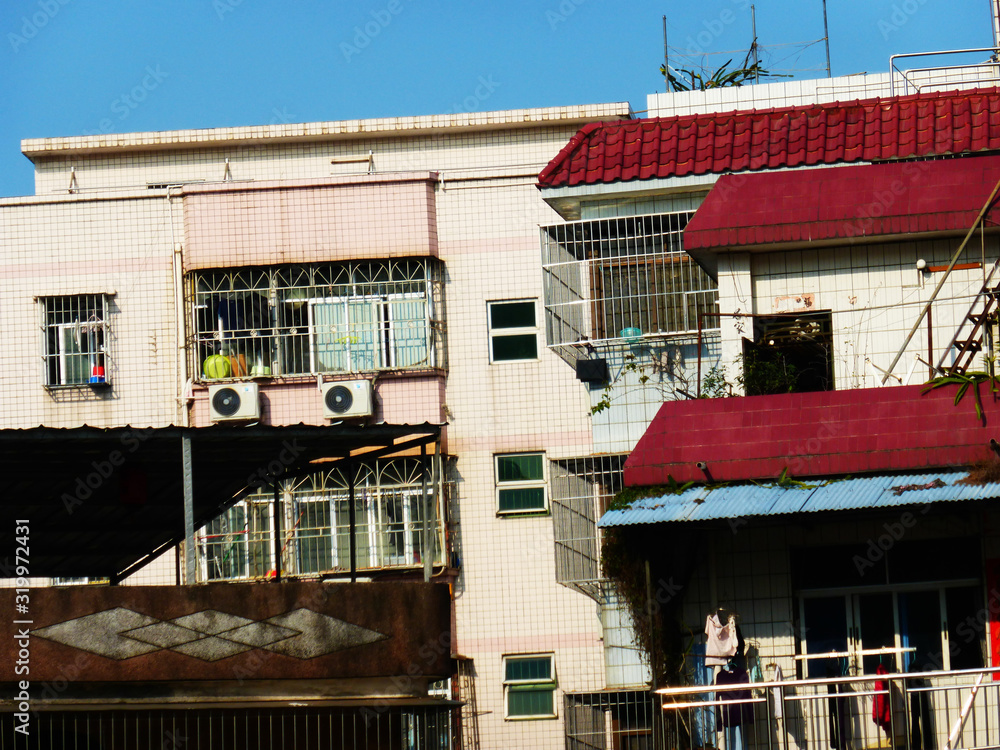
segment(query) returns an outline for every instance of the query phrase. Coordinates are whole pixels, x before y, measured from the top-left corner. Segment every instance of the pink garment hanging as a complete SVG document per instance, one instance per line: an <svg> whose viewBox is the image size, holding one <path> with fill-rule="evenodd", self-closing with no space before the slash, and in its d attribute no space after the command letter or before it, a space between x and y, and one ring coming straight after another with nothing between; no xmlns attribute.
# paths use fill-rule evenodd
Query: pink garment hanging
<svg viewBox="0 0 1000 750"><path fill-rule="evenodd" d="M727 664L730 658L737 653L738 640L736 630L735 617L730 615L727 622L723 625L717 613L707 617L705 631L707 638L705 664L709 666L719 666Z"/></svg>

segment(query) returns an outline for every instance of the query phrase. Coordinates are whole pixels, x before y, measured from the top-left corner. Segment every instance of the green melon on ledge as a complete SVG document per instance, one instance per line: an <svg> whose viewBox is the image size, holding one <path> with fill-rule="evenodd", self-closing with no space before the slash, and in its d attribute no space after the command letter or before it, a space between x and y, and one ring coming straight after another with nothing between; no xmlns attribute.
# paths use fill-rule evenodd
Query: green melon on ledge
<svg viewBox="0 0 1000 750"><path fill-rule="evenodd" d="M203 363L203 372L206 378L213 379L225 378L230 376L231 372L231 364L228 358L222 355L216 354L206 358Z"/></svg>

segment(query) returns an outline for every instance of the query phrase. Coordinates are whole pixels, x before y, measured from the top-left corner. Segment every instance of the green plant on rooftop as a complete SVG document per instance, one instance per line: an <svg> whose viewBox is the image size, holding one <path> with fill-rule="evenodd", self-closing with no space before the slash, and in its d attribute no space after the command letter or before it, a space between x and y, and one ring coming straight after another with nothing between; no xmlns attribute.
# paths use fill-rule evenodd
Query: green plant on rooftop
<svg viewBox="0 0 1000 750"><path fill-rule="evenodd" d="M985 418L982 399L979 387L981 383L989 383L992 394L1000 393L1000 379L983 370L963 373L955 373L935 378L926 383L922 394L926 394L933 390L952 385L958 386L953 403L957 406L969 390L973 391L976 415L985 426Z"/></svg>
<svg viewBox="0 0 1000 750"><path fill-rule="evenodd" d="M706 90L725 87L738 87L751 82L756 82L763 78L788 78L792 75L772 73L764 68L759 61L750 64L751 50L739 68L728 70L733 61L729 59L710 75L706 76L691 69L667 70L664 65L660 65L660 74L665 75L674 91L683 91Z"/></svg>

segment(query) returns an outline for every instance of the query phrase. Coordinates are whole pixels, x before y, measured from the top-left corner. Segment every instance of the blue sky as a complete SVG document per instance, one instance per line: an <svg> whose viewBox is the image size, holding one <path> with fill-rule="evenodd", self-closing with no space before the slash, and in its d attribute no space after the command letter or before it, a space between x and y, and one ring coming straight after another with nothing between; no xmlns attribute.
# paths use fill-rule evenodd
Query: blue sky
<svg viewBox="0 0 1000 750"><path fill-rule="evenodd" d="M750 0L651 1L573 0L505 0L501 2L420 0L100 0L2 0L0 20L0 197L33 193L32 165L19 153L22 138L414 115L624 101L643 111L646 94L662 90L662 16L666 14L672 64L715 68L731 57L741 61L751 41ZM891 53L989 46L992 42L989 0L828 0L833 75L885 71ZM825 76L824 44L803 45L823 37L822 3L818 0L757 0L757 30L766 68L806 78Z"/></svg>

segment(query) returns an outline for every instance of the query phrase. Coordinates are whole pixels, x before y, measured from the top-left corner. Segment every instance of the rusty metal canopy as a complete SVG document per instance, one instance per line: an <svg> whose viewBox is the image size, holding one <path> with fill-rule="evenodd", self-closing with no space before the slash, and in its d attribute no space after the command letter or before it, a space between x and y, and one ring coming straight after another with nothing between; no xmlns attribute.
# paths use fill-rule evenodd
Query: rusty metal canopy
<svg viewBox="0 0 1000 750"><path fill-rule="evenodd" d="M439 441L442 427L426 423L418 425L242 426L219 425L202 428L35 428L23 430L0 430L0 474L4 479L0 518L0 577L15 576L15 526L27 520L29 556L26 567L30 577L99 577L119 581L184 538L182 435L191 436L195 526L203 525L252 490L270 485L275 477L285 478L316 470L310 463L319 459L375 458Z"/></svg>

